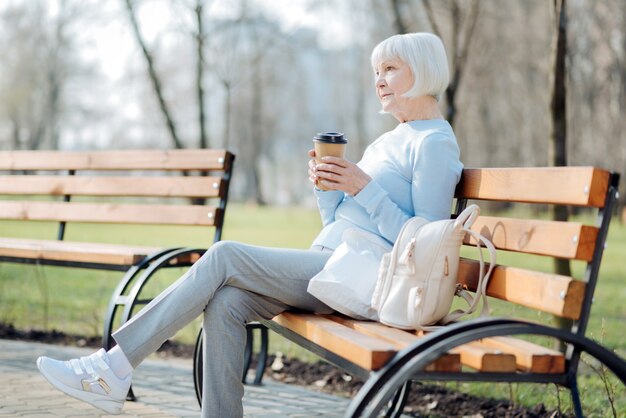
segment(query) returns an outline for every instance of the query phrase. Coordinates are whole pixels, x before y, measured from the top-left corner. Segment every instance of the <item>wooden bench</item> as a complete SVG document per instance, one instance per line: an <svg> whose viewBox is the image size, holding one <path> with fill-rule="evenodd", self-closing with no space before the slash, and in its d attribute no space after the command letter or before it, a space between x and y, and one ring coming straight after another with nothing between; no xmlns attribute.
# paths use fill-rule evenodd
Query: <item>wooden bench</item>
<svg viewBox="0 0 626 418"><path fill-rule="evenodd" d="M500 256L504 251L583 261L586 265L585 277L581 279L533 270L527 267L497 264L487 290L489 296L506 302L497 312L508 311L512 317L465 320L428 334L399 330L373 322L355 320L339 315L322 315L288 311L262 323L270 329L355 375L367 380L347 411L346 416L377 416L378 410L385 409L385 416L400 416L412 380L422 380L555 383L570 389L576 415L582 416L576 377L581 353L586 352L603 363L626 384L626 363L610 351L585 337L595 287L612 211L616 198L619 175L591 167L567 167L563 168L499 168L465 169L456 191L457 204L454 216L464 209L469 201L490 201L569 205L597 209L597 225L584 225L578 222L558 222L546 220L481 216L474 225L474 229L492 240ZM542 312L573 321L571 329L566 330L517 318L521 310L512 305L524 305L530 313ZM478 261L463 258L457 281L474 292L477 283ZM512 337L519 334L550 337L545 344ZM554 338L568 344L565 354L553 349ZM196 378L196 389L200 390L201 378ZM465 245L473 245L467 238Z"/></svg>
<svg viewBox="0 0 626 418"><path fill-rule="evenodd" d="M125 273L110 301L107 311L103 336L103 346L108 349L114 344L110 336L114 324L127 321L137 308L149 301L140 298L140 293L149 279L161 268L189 266L201 256L207 248L153 247L124 245L125 236L117 236L118 244L100 243L101 236L93 236L93 242L69 242L64 240L66 228L72 223L170 225L187 225L207 228L207 247L221 238L222 229L234 157L230 152L218 150L124 150L120 151L69 152L57 151L14 151L0 152L0 220L19 221L48 221L59 222L56 237L25 237L0 237L0 261L120 271ZM118 309L123 309L121 318L117 318ZM100 229L98 234L107 234L107 229ZM207 198L212 205L205 205Z"/></svg>

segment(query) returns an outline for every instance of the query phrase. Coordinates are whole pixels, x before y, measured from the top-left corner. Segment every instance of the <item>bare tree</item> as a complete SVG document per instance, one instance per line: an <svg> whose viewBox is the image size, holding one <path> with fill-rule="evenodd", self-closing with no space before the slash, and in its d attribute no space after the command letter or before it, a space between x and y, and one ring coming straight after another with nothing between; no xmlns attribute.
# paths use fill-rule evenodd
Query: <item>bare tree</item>
<svg viewBox="0 0 626 418"><path fill-rule="evenodd" d="M206 34L204 28L204 0L196 0L196 5L194 10L197 24L196 41L197 60L196 61L196 86L198 106L199 134L199 144L200 148L209 148L210 143L207 132L206 127L205 94L204 85L204 68L205 60L204 55Z"/></svg>
<svg viewBox="0 0 626 418"><path fill-rule="evenodd" d="M472 0L469 4L465 13L462 12L459 0L451 0L449 4L449 24L447 25L452 31L448 47L451 58L451 75L449 87L446 91L446 101L447 107L446 118L450 124L454 127L457 113L457 107L456 98L464 73L469 55L470 47L478 19L480 7L480 0ZM436 34L441 38L445 39L441 31L433 10L432 5L430 0L423 0L424 7L433 31Z"/></svg>
<svg viewBox="0 0 626 418"><path fill-rule="evenodd" d="M253 157L262 155L262 145L266 136L263 128L264 124L263 122L264 114L263 104L264 87L263 66L259 64L252 66L252 72L251 83L252 93L250 113L250 124L252 128L250 131L252 136L249 146L252 150L251 156ZM254 193L254 199L258 205L264 205L268 202L264 198L261 185L262 174L258 159L252 165L249 171L252 182L252 189ZM262 46L258 36L253 36L252 41L255 50L259 51ZM258 31L253 30L253 34Z"/></svg>
<svg viewBox="0 0 626 418"><path fill-rule="evenodd" d="M567 113L566 100L567 93L566 86L567 25L566 6L566 0L554 0L553 7L554 18L553 25L552 52L550 74L550 103L551 125L549 155L549 164L555 166L567 166L566 144L567 128L566 111ZM572 276L569 259L555 258L554 263L555 273L567 276ZM568 221L568 207L561 205L556 205L552 208L554 221ZM571 328L572 321L565 318L555 317L555 322L562 328ZM564 351L566 347L561 341L554 343L559 350Z"/></svg>
<svg viewBox="0 0 626 418"><path fill-rule="evenodd" d="M551 125L549 155L549 163L554 166L567 166L567 160L567 106L566 74L567 38L567 27L566 0L554 0L554 24L552 44L552 61L550 77L550 111L552 123ZM555 269L558 274L571 275L570 262L565 259L555 259ZM568 210L567 206L557 205L553 209L553 219L557 221L566 221L568 217Z"/></svg>
<svg viewBox="0 0 626 418"><path fill-rule="evenodd" d="M604 2L569 2L567 7L568 25L568 32L575 35L568 38L567 52L568 98L568 133L567 138L568 164L596 165L624 173L626 169L626 121L622 116L626 107L626 37L623 29L626 24L626 3L618 0L608 0ZM621 181L621 194L626 195L626 183ZM624 199L620 199L619 206L624 206Z"/></svg>
<svg viewBox="0 0 626 418"><path fill-rule="evenodd" d="M0 116L11 122L11 148L20 149L59 148L60 126L63 115L71 107L75 112L78 106L75 98L68 98L66 90L70 82L88 71L84 65L76 55L77 48L74 29L85 17L86 6L80 3L63 0L58 2L58 9L53 14L45 2L30 2L7 7L0 17L3 29L4 58L0 66L3 76L0 85L0 93L3 99L0 105Z"/></svg>
<svg viewBox="0 0 626 418"><path fill-rule="evenodd" d="M239 166L246 168L238 172L243 178L244 195L246 199L260 205L264 205L268 202L263 196L261 160L271 158L266 143L271 130L272 118L276 117L276 109L267 109L265 105L266 97L272 86L276 66L284 66L283 57L276 59L275 55L291 51L288 38L283 37L276 23L268 19L250 3L243 1L238 3L236 19L215 22L213 27L219 27L219 31L214 32L208 47L207 64L224 89L224 109L223 146L230 149L236 149Z"/></svg>
<svg viewBox="0 0 626 418"><path fill-rule="evenodd" d="M131 25L136 39L142 51L147 64L148 73L158 101L161 112L165 120L168 131L175 148L180 149L184 147L179 137L173 117L164 97L162 90L161 81L156 70L152 54L149 50L141 32L134 8L133 0L125 0L125 3Z"/></svg>
<svg viewBox="0 0 626 418"><path fill-rule="evenodd" d="M390 0L393 12L394 21L393 19L394 28L395 32L399 34L404 34L408 32L408 29L402 17L401 4L401 0Z"/></svg>
<svg viewBox="0 0 626 418"><path fill-rule="evenodd" d="M207 58L209 62L205 64L210 67L222 86L225 95L224 102L223 118L224 122L222 134L222 146L225 148L231 148L231 131L233 100L233 91L241 78L241 73L243 66L238 60L241 56L238 50L238 46L241 41L241 31L244 28L237 25L221 25L220 36L216 36L213 40L223 46L227 44L228 48L219 48L224 50L213 49Z"/></svg>

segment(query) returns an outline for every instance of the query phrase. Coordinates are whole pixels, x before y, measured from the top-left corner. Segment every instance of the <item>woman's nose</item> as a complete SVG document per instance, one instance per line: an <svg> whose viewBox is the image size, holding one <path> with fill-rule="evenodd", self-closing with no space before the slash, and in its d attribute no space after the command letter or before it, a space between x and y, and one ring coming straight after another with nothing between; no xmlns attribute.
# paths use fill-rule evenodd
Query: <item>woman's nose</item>
<svg viewBox="0 0 626 418"><path fill-rule="evenodd" d="M385 78L381 75L383 74L379 74L376 78L375 83L376 87L382 87L386 85Z"/></svg>

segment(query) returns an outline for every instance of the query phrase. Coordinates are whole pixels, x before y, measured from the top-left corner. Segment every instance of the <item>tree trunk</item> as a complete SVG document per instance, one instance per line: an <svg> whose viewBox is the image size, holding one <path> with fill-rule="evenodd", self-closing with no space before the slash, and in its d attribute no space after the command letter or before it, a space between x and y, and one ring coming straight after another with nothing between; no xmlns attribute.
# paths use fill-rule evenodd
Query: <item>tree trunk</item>
<svg viewBox="0 0 626 418"><path fill-rule="evenodd" d="M457 112L456 98L467 61L470 43L473 36L477 21L480 8L480 0L472 0L463 19L460 6L457 0L451 1L450 16L452 31L451 41L448 50L450 58L450 83L445 93L446 99L446 119L454 129ZM429 0L424 0L423 4L430 24L433 31L436 35L443 39L443 38L433 12L432 6Z"/></svg>
<svg viewBox="0 0 626 418"><path fill-rule="evenodd" d="M204 61L204 41L205 37L203 21L203 0L197 0L195 11L197 23L197 37L196 35L197 57L196 78L198 101L199 135L199 147L203 149L209 148L209 142L206 131L206 118L204 102L205 95L203 83L204 73L203 69Z"/></svg>
<svg viewBox="0 0 626 418"><path fill-rule="evenodd" d="M151 54L148 49L142 36L135 14L132 0L125 0L130 21L136 38L142 50L147 63L149 76L152 82L154 90L158 100L161 111L166 121L166 124L175 148L180 149L184 148L177 134L175 124L162 94L161 83L154 66L154 61Z"/></svg>
<svg viewBox="0 0 626 418"><path fill-rule="evenodd" d="M552 120L549 153L549 163L554 166L567 166L566 141L566 71L567 37L566 0L554 0L554 31L552 49L552 70L550 88L551 99L550 106ZM554 258L555 273L560 275L571 276L570 262L566 259ZM568 207L556 204L553 208L553 220L558 221L568 221ZM555 317L555 324L561 328L568 329L572 327L572 321L567 318ZM557 340L555 344L560 351L565 351L566 347L563 342Z"/></svg>
<svg viewBox="0 0 626 418"><path fill-rule="evenodd" d="M264 140L263 117L263 94L262 67L261 63L257 63L253 68L252 81L252 104L250 117L251 125L251 142L249 145L253 151L251 155L252 169L250 173L252 181L255 204L262 206L266 205L262 189L262 175L260 162L263 151L262 141ZM262 48L257 42L257 48Z"/></svg>
<svg viewBox="0 0 626 418"><path fill-rule="evenodd" d="M567 166L566 146L567 142L566 110L566 66L567 44L566 31L567 27L566 12L566 0L554 0L555 22L555 31L553 40L552 55L551 106L552 129L550 137L549 161L552 166ZM553 219L559 221L566 221L568 217L568 207L557 205L553 211ZM569 260L557 259L555 267L558 274L571 275Z"/></svg>
<svg viewBox="0 0 626 418"><path fill-rule="evenodd" d="M407 28L402 18L402 13L401 15L399 0L391 0L392 9L393 11L395 32L398 34L403 34L407 33Z"/></svg>
<svg viewBox="0 0 626 418"><path fill-rule="evenodd" d="M9 116L10 120L12 123L11 137L13 145L12 145L11 149L18 150L22 149L22 144L20 132L21 129L18 116Z"/></svg>
<svg viewBox="0 0 626 418"><path fill-rule="evenodd" d="M224 117L223 140L223 148L227 150L230 145L230 141L232 105L232 87L230 82L223 81L225 92L225 104Z"/></svg>

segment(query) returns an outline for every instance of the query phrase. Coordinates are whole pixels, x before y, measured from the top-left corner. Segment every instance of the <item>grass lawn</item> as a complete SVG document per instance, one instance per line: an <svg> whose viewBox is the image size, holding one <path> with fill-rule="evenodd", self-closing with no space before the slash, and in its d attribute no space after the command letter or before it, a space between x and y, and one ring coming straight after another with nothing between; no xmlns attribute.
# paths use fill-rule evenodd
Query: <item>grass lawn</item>
<svg viewBox="0 0 626 418"><path fill-rule="evenodd" d="M118 272L0 263L0 321L13 324L19 329L56 329L68 333L88 335L101 335L104 316L109 297L122 275ZM231 204L227 212L223 239L276 247L307 248L320 228L319 216L315 210L295 208L268 208ZM588 334L626 358L626 339L623 335L626 318L626 288L622 281L626 276L626 226L615 220L611 226L588 330ZM154 228L140 226L78 225L68 225L66 239L71 241L94 240L117 243L158 246L206 246L212 241L212 230L186 227L159 227L156 234ZM548 385L506 384L448 383L446 385L484 396L511 398L515 401L528 405L542 403L555 408L559 401L557 388ZM612 416L603 383L591 367L584 366L579 382L584 404L592 416ZM56 225L52 223L20 223L0 221L1 236L52 238L56 237ZM543 258L501 253L497 261L550 272L551 263ZM314 361L315 356L273 334L270 339L272 351L281 351L287 355ZM182 273L183 269L172 269L154 278L151 292L156 293ZM197 321L179 333L177 340L189 343L193 342L199 326ZM514 315L542 321L551 321L551 316L527 311L520 307ZM626 410L626 393L624 387L613 382L622 414ZM584 271L584 263L574 262L574 277L582 278ZM561 389L560 401L564 410L569 409L569 394ZM503 304L493 303L493 315L505 315ZM593 224L593 218L582 218L588 223ZM462 250L471 255L473 248Z"/></svg>

